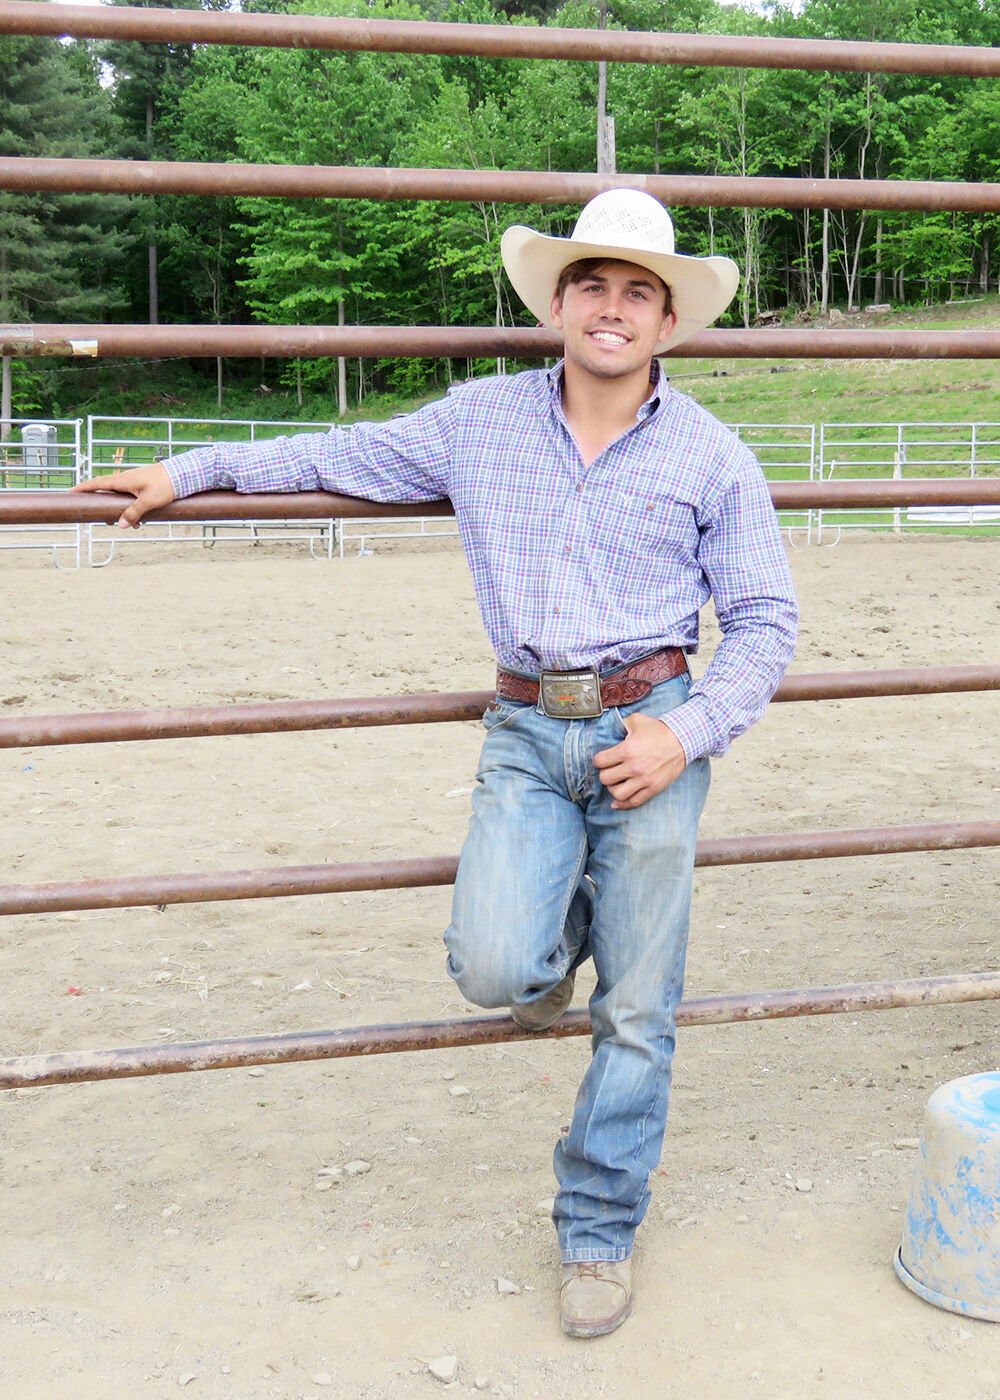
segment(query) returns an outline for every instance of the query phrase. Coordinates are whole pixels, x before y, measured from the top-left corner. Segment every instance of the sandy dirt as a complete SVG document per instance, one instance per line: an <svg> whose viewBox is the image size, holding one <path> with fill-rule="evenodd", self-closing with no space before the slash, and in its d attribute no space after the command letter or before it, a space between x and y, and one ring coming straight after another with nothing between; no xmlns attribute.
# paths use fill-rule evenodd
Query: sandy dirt
<svg viewBox="0 0 1000 1400"><path fill-rule="evenodd" d="M551 1148L569 1113L588 1049L581 1038L0 1093L3 1189L0 1228L0 1382L9 1400L156 1400L182 1393L194 1400L430 1400L445 1389L427 1362L458 1358L452 1393L563 1400L583 1398L999 1400L1000 1327L940 1312L903 1289L892 1273L925 1100L937 1084L999 1065L995 1003L690 1029L680 1035L670 1129L648 1219L638 1238L636 1313L615 1336L589 1343L564 1339L556 1323ZM492 668L462 557L450 542L325 562L299 547L133 549L104 570L55 571L44 554L1 555L0 715L488 687ZM456 853L462 838L480 734L476 723L375 730L5 751L0 757L1 850L7 883ZM448 889L422 890L6 918L0 956L5 1055L461 1016L467 1011L442 972ZM702 870L697 878L688 995L994 969L999 960L995 850ZM776 705L716 768L704 836L994 818L998 793L996 697L977 695ZM851 538L834 547L791 551L804 609L798 670L964 663L1000 655L998 542Z"/></svg>

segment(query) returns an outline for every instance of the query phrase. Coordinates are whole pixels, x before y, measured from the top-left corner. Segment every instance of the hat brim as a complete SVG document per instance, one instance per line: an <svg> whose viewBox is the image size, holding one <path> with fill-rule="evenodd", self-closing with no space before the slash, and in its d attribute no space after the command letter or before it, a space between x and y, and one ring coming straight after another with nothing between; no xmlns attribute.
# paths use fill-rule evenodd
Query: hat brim
<svg viewBox="0 0 1000 1400"><path fill-rule="evenodd" d="M675 321L669 336L655 346L657 355L684 342L715 321L731 303L739 283L739 267L725 256L700 257L660 253L605 243L597 244L544 235L519 224L506 229L501 240L501 257L508 276L519 297L542 324L552 326L551 303L560 274L571 262L592 258L633 263L654 272L670 288Z"/></svg>

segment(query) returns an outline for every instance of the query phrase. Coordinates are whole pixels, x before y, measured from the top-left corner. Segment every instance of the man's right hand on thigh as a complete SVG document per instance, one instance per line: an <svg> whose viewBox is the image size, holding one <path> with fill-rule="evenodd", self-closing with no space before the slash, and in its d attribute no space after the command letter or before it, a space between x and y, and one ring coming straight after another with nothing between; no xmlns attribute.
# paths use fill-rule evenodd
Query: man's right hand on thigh
<svg viewBox="0 0 1000 1400"><path fill-rule="evenodd" d="M122 528L135 528L148 513L171 503L175 498L173 483L165 467L160 462L149 465L88 479L79 483L71 489L76 492L113 492L132 495L135 499L122 513L116 523Z"/></svg>

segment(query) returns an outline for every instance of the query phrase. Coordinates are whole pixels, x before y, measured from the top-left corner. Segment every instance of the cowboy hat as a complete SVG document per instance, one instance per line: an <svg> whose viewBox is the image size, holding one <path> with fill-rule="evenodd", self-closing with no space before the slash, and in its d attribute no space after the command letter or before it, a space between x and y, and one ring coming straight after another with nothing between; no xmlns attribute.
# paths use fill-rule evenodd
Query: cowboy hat
<svg viewBox="0 0 1000 1400"><path fill-rule="evenodd" d="M552 325L551 303L561 271L576 260L596 258L634 263L654 272L670 289L676 320L669 335L655 347L657 355L685 341L717 319L733 299L739 282L739 268L726 257L694 257L674 253L674 227L668 211L652 196L640 190L614 189L597 195L585 205L569 238L547 236L521 225L510 226L501 237L501 255L508 277L523 302L542 324Z"/></svg>

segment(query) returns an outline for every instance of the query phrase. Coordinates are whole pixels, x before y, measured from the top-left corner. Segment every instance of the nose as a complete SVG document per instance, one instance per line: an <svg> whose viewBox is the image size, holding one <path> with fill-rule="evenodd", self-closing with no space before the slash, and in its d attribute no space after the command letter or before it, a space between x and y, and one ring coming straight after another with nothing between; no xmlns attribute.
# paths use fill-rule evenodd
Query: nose
<svg viewBox="0 0 1000 1400"><path fill-rule="evenodd" d="M624 301L622 294L614 289L608 289L601 310L602 319L621 320L622 316Z"/></svg>

